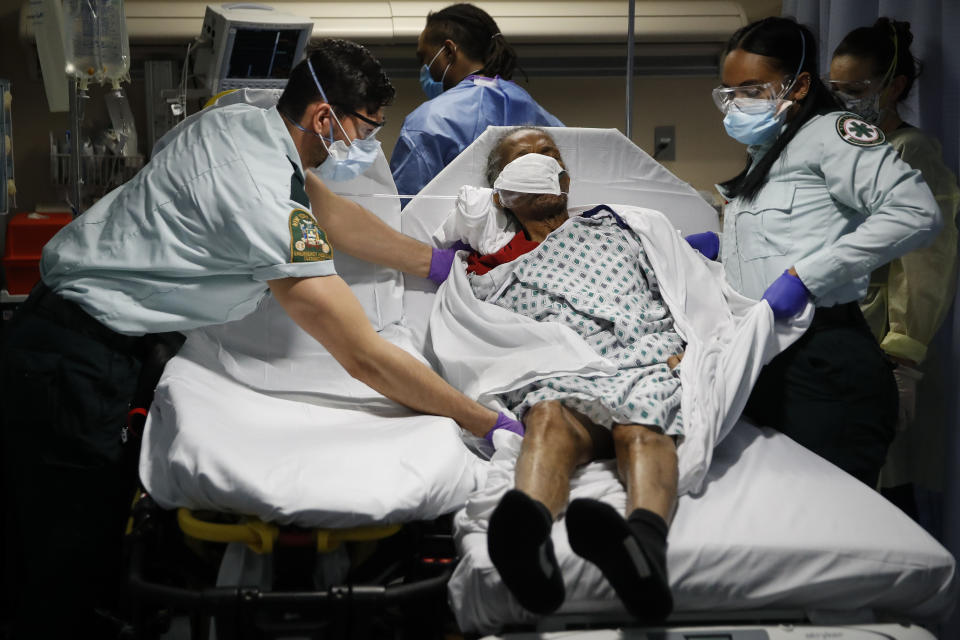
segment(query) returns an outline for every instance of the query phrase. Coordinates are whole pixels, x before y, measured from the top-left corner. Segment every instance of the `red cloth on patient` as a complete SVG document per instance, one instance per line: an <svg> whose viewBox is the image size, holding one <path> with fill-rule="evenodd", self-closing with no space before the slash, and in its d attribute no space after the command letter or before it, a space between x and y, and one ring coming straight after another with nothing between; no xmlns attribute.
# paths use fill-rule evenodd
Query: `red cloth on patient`
<svg viewBox="0 0 960 640"><path fill-rule="evenodd" d="M520 231L501 249L491 254L481 255L477 252L471 252L467 259L467 272L480 275L486 273L498 266L512 261L537 247L539 243L526 238L524 232Z"/></svg>

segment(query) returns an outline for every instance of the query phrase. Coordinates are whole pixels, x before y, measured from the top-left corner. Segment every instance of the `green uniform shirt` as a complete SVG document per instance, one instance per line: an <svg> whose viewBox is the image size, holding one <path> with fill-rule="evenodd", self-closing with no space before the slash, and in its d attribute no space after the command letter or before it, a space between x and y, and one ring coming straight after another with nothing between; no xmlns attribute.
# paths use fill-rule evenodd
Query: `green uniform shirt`
<svg viewBox="0 0 960 640"><path fill-rule="evenodd" d="M277 109L238 104L209 110L191 122L185 122L133 179L108 194L59 233L44 248L41 264L42 279L50 288L83 307L90 315L120 333L133 334L181 330L236 320L252 312L267 291L267 280L335 274L332 246L310 211L299 155Z"/></svg>
<svg viewBox="0 0 960 640"><path fill-rule="evenodd" d="M727 279L735 289L752 298L760 299L768 286L793 265L818 306L828 306L860 300L866 293L870 272L900 255L931 242L941 225L935 199L919 173L901 160L898 153L885 141L882 131L849 113L837 112L812 117L788 144L770 170L767 181L753 200L737 197L725 205L721 249ZM757 160L766 150L767 146L750 146L747 151Z"/></svg>

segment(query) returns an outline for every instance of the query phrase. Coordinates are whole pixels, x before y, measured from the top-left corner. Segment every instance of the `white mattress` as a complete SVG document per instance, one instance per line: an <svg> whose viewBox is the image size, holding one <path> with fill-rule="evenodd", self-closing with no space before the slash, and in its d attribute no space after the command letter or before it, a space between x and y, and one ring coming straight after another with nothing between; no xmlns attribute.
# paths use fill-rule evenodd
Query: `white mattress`
<svg viewBox="0 0 960 640"><path fill-rule="evenodd" d="M918 619L945 617L958 598L954 559L939 543L879 494L781 434L740 422L717 450L702 495L681 497L669 537L668 565L676 612L721 612L768 608L829 612L880 612ZM449 597L462 631L491 633L508 624L533 622L536 618L519 606L502 584L487 555L485 531L467 524L471 501L456 517L457 541L462 558L449 585ZM567 597L558 614L623 612L620 602L598 570L571 551L562 519L553 526L552 539L565 581ZM592 497L604 500L623 512L626 497L610 463L592 463L576 473L571 498ZM513 478L508 469L488 473L487 497L493 483L501 483L505 492Z"/></svg>
<svg viewBox="0 0 960 640"><path fill-rule="evenodd" d="M459 427L450 419L416 414L390 401L350 377L329 355L314 354L308 367L302 363L288 371L281 362L271 363L269 376L247 364L243 372L271 382L295 374L304 388L310 383L315 393L280 393L256 389L229 374L220 362L222 347L208 332L191 333L181 353L170 361L158 386L144 438L140 471L145 488L161 506L216 510L258 516L261 520L312 527L345 527L433 518L457 509L482 479L486 467L462 442ZM241 353L232 351L228 361L234 363Z"/></svg>

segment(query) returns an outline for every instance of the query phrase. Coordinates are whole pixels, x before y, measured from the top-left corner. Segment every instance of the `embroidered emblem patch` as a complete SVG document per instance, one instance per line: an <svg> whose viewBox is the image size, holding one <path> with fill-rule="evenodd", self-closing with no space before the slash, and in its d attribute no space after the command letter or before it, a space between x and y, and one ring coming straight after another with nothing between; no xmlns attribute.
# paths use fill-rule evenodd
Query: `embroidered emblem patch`
<svg viewBox="0 0 960 640"><path fill-rule="evenodd" d="M853 145L867 147L880 145L885 142L885 136L880 128L865 121L853 115L843 115L837 121L837 132L843 140Z"/></svg>
<svg viewBox="0 0 960 640"><path fill-rule="evenodd" d="M332 248L327 239L325 232L318 226L311 214L304 210L295 209L290 213L289 223L291 239L290 252L290 263L312 262L328 260L333 258Z"/></svg>

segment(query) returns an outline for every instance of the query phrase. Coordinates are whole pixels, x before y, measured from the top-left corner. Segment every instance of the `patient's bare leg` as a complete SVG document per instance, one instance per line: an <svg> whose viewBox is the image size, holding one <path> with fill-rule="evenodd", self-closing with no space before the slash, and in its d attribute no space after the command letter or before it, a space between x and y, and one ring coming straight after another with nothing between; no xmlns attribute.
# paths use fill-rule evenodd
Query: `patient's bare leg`
<svg viewBox="0 0 960 640"><path fill-rule="evenodd" d="M626 515L630 516L637 508L643 508L658 514L668 526L672 520L676 506L678 474L676 448L673 439L653 429L640 425L618 425L612 430L617 463L618 474L627 491Z"/></svg>
<svg viewBox="0 0 960 640"><path fill-rule="evenodd" d="M609 504L590 499L579 499L572 502L567 511L567 530L572 549L599 567L629 611L645 623L658 623L665 619L673 608L666 568L666 536L676 505L677 481L677 456L673 440L653 429L638 425L616 425L612 431L619 475L627 490L626 520Z"/></svg>
<svg viewBox="0 0 960 640"><path fill-rule="evenodd" d="M563 510L568 502L570 476L575 468L597 457L598 449L609 449L609 439L607 430L595 426L583 416L565 407L559 401L548 401L537 404L528 411L524 418L526 432L515 472L515 485L517 489L545 505L554 520Z"/></svg>
<svg viewBox="0 0 960 640"><path fill-rule="evenodd" d="M548 613L559 607L565 596L563 580L554 552L550 536L554 519L565 506L569 493L569 479L574 467L591 459L596 448L590 432L594 427L558 402L543 402L531 408L524 417L526 432L516 468L516 488L505 494L490 518L487 541L490 558L508 588L522 606L537 613Z"/></svg>

